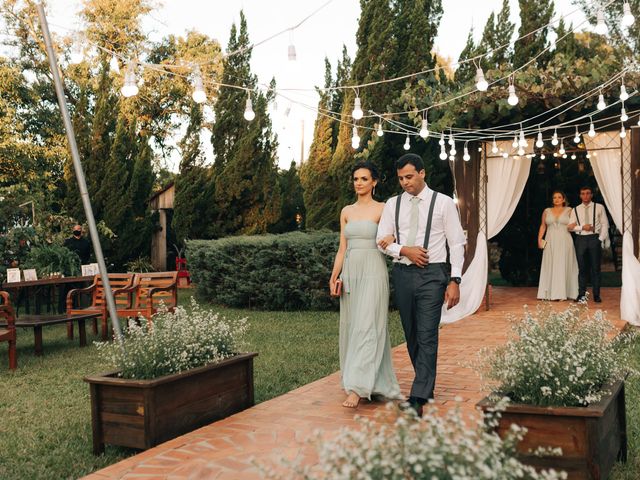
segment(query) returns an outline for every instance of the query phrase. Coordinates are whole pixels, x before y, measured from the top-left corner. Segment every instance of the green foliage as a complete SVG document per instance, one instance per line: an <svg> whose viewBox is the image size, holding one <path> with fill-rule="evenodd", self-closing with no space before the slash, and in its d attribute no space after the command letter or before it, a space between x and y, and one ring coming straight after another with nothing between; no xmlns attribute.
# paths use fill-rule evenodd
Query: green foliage
<svg viewBox="0 0 640 480"><path fill-rule="evenodd" d="M519 41L515 43L514 51L513 66L517 68L529 63L531 60L533 65L540 67L546 64L549 58L548 54L540 54L548 44L547 37L549 33L549 29L548 25L554 13L554 4L553 0L519 0L520 18L520 27L517 36L522 37Z"/></svg>
<svg viewBox="0 0 640 480"><path fill-rule="evenodd" d="M127 272L138 273L143 273L154 272L155 270L153 266L149 257L138 257L138 258L130 261L125 264Z"/></svg>
<svg viewBox="0 0 640 480"><path fill-rule="evenodd" d="M34 246L30 251L26 258L22 268L28 269L32 268L35 269L39 277L45 277L54 274L61 274L65 276L76 276L80 275L81 269L81 264L80 259L77 254L63 246L55 244L47 245Z"/></svg>
<svg viewBox="0 0 640 480"><path fill-rule="evenodd" d="M243 307L270 310L323 310L336 308L337 302L329 296L327 283L331 273L332 262L338 247L338 237L335 233L320 232L310 233L293 232L285 234L244 237L231 237L207 241L195 240L187 242L186 255L192 279L197 288L197 294L201 299L234 307Z"/></svg>
<svg viewBox="0 0 640 480"><path fill-rule="evenodd" d="M293 231L304 228L305 210L305 206L303 196L303 191L296 164L293 160L288 170L281 170L278 174L278 180L282 202L281 211L279 217L279 221L269 229L269 233L283 233Z"/></svg>

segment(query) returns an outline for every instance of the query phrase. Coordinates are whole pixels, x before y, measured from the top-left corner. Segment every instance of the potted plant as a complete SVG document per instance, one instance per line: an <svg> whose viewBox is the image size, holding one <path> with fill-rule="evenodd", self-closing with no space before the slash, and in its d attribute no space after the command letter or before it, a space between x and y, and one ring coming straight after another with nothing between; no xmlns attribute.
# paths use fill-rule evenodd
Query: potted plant
<svg viewBox="0 0 640 480"><path fill-rule="evenodd" d="M374 480L439 479L508 480L551 480L567 478L564 472L548 471L537 472L533 467L523 465L516 457L516 444L523 438L524 430L515 426L507 433L503 439L476 419L464 418L456 407L443 414L433 405L426 405L424 417L418 418L412 410L402 411L390 402L385 411L379 412L371 419L363 417L358 420L359 428L343 428L336 437L318 433L315 441L319 460L308 466L288 466L296 473L286 478L347 480L364 478ZM261 466L263 472L267 478L284 478L281 471ZM487 414L487 423L492 424L499 415Z"/></svg>
<svg viewBox="0 0 640 480"><path fill-rule="evenodd" d="M497 431L502 435L516 424L529 430L517 448L522 461L536 467L552 467L566 471L570 478L598 479L607 477L616 460L626 461L627 448L624 385L624 379L628 372L633 333L612 334L612 327L600 310L591 316L584 305L574 305L561 312L556 312L546 304L534 314L526 309L524 317L513 324L513 338L493 351L484 350L480 352L483 374L491 383L492 394L477 404L483 411L493 410L497 398L506 397L510 400L497 425ZM539 448L551 448L562 454L539 454Z"/></svg>
<svg viewBox="0 0 640 480"><path fill-rule="evenodd" d="M247 328L247 320L243 319L232 322L217 314L202 308L192 299L190 311L179 305L173 313L163 309L153 317L153 322L131 320L123 333L122 341L96 343L101 359L115 367L117 371L84 378L90 385L94 455L103 452L105 443L141 449L146 449L254 405L253 372L253 359L257 353L241 353L242 338Z"/></svg>

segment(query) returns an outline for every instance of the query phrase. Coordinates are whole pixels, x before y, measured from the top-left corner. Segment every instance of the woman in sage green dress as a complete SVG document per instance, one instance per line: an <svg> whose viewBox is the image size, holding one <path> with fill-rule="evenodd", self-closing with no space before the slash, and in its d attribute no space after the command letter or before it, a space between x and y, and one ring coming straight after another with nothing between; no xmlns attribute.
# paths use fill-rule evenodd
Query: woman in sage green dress
<svg viewBox="0 0 640 480"><path fill-rule="evenodd" d="M361 162L352 169L353 184L357 197L356 202L343 208L340 219L341 224L340 245L335 260L330 282L330 293L340 297L340 327L339 350L342 385L348 396L342 406L356 408L361 398L371 399L371 395L379 395L391 399L400 398L400 389L392 366L388 322L389 284L386 260L375 244L377 229L384 204L374 200L372 194L378 179L377 171L370 162Z"/></svg>
<svg viewBox="0 0 640 480"><path fill-rule="evenodd" d="M563 192L555 191L552 196L553 207L544 210L538 235L538 247L543 250L542 260L537 298L545 300L558 300L575 299L578 294L578 265L573 240L567 229L569 223L571 209L567 205L566 198Z"/></svg>

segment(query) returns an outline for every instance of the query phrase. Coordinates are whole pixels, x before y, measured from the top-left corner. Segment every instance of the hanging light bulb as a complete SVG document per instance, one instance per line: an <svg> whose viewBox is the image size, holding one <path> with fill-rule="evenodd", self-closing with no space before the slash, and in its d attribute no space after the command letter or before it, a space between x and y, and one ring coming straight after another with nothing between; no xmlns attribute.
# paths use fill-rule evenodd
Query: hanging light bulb
<svg viewBox="0 0 640 480"><path fill-rule="evenodd" d="M455 155L451 155L450 153L449 158L449 160L453 162L454 160L455 162Z"/></svg>
<svg viewBox="0 0 640 480"><path fill-rule="evenodd" d="M605 35L606 34L608 30L604 17L604 12L602 8L600 8L597 13L597 23L595 28L595 32L601 35Z"/></svg>
<svg viewBox="0 0 640 480"><path fill-rule="evenodd" d="M447 154L445 149L444 140L443 138L442 141L440 149L441 147L441 149L439 157L442 160L446 160L447 158Z"/></svg>
<svg viewBox="0 0 640 480"><path fill-rule="evenodd" d="M521 146L518 150L518 155L522 156L523 155L525 154L525 151Z"/></svg>
<svg viewBox="0 0 640 480"><path fill-rule="evenodd" d="M502 157L506 159L507 157L508 159L508 154L507 152L503 152L502 155Z"/></svg>
<svg viewBox="0 0 640 480"><path fill-rule="evenodd" d="M591 158L591 154L589 153L587 153L586 156L587 159L590 159Z"/></svg>
<svg viewBox="0 0 640 480"><path fill-rule="evenodd" d="M628 119L629 118L627 114L624 105L621 110L621 120L622 122L626 122Z"/></svg>
<svg viewBox="0 0 640 480"><path fill-rule="evenodd" d="M591 121L589 130L588 135L588 136L592 138L596 136L595 128L593 122Z"/></svg>
<svg viewBox="0 0 640 480"><path fill-rule="evenodd" d="M451 146L450 152L449 152L451 156L455 156L457 153L457 151L455 147L455 141L454 141Z"/></svg>
<svg viewBox="0 0 640 480"><path fill-rule="evenodd" d="M244 115L245 120L250 121L252 121L255 117L255 113L253 110L252 106L252 102L250 94L250 92L248 92L248 97L246 101Z"/></svg>
<svg viewBox="0 0 640 480"><path fill-rule="evenodd" d="M456 206L459 202L459 200L456 193L454 191L453 196L453 201L455 205L456 203Z"/></svg>
<svg viewBox="0 0 640 480"><path fill-rule="evenodd" d="M536 147L538 148L542 148L544 145L544 144L541 131L539 131L536 143Z"/></svg>
<svg viewBox="0 0 640 480"><path fill-rule="evenodd" d="M578 131L578 127L576 126L575 130L575 134L574 139L573 138L574 143L579 144L581 140L580 135Z"/></svg>
<svg viewBox="0 0 640 480"><path fill-rule="evenodd" d="M637 123L637 124L640 128L640 116Z"/></svg>
<svg viewBox="0 0 640 480"><path fill-rule="evenodd" d="M448 144L453 147L454 147L455 142L454 141L453 136L450 132L448 140Z"/></svg>
<svg viewBox="0 0 640 480"><path fill-rule="evenodd" d="M291 29L290 32L290 39L288 47L288 60L291 61L296 61L297 58L295 45L293 39L293 29Z"/></svg>
<svg viewBox="0 0 640 480"><path fill-rule="evenodd" d="M465 161L469 161L471 157L468 151L468 147L465 145L463 150L464 150L463 156L463 160Z"/></svg>
<svg viewBox="0 0 640 480"><path fill-rule="evenodd" d="M354 107L352 113L352 117L354 120L358 120L362 119L363 115L363 111L361 107L361 101L359 97L356 97L354 101Z"/></svg>
<svg viewBox="0 0 640 480"><path fill-rule="evenodd" d="M600 111L602 111L607 107L606 103L604 99L604 95L601 93L600 92L597 105L597 109Z"/></svg>
<svg viewBox="0 0 640 480"><path fill-rule="evenodd" d="M514 139L512 143L512 147L515 149L516 148L518 148L519 144L518 140L517 135L514 135Z"/></svg>
<svg viewBox="0 0 640 480"><path fill-rule="evenodd" d="M629 97L629 95L627 91L626 92L626 87L623 82L622 86L621 84L620 93L620 97L619 97L621 101L626 101Z"/></svg>
<svg viewBox="0 0 640 480"><path fill-rule="evenodd" d="M485 78L483 71L481 67L478 67L476 71L476 78L475 76L476 83L476 87L479 91L484 92L488 89L488 83L486 79Z"/></svg>
<svg viewBox="0 0 640 480"><path fill-rule="evenodd" d="M125 73L124 78L124 82L123 86L121 90L122 95L127 98L137 95L139 89L136 81L135 68L135 64L133 61L129 61Z"/></svg>
<svg viewBox="0 0 640 480"><path fill-rule="evenodd" d="M540 157L541 160L544 160L546 158L545 154L541 154Z"/></svg>
<svg viewBox="0 0 640 480"><path fill-rule="evenodd" d="M508 100L509 105L514 106L518 105L518 98L515 91L515 86L511 83L508 88L509 95Z"/></svg>
<svg viewBox="0 0 640 480"><path fill-rule="evenodd" d="M631 12L631 9L629 4L626 0L623 5L623 13L622 22L621 22L623 27L628 27L632 25L633 25L635 19Z"/></svg>
<svg viewBox="0 0 640 480"><path fill-rule="evenodd" d="M552 143L553 146L557 146L559 142L558 140L557 131L558 130L554 130L554 132L551 143Z"/></svg>
<svg viewBox="0 0 640 480"><path fill-rule="evenodd" d="M498 153L498 148L495 137L494 136L492 146L492 150L491 150L494 154Z"/></svg>
<svg viewBox="0 0 640 480"><path fill-rule="evenodd" d="M120 70L119 63L117 58L114 54L111 58L109 63L110 71L115 74L119 74Z"/></svg>
<svg viewBox="0 0 640 480"><path fill-rule="evenodd" d="M428 122L426 118L422 118L421 128L419 132L419 136L424 139L426 139L429 135L428 126Z"/></svg>
<svg viewBox="0 0 640 480"><path fill-rule="evenodd" d="M622 125L621 128L620 134L620 138L625 138L627 136L626 131L624 125Z"/></svg>
<svg viewBox="0 0 640 480"><path fill-rule="evenodd" d="M192 96L193 100L197 103L204 103L207 98L204 88L203 82L201 74L199 67L195 67L193 71L193 85L194 91L193 89Z"/></svg>
<svg viewBox="0 0 640 480"><path fill-rule="evenodd" d="M572 160L575 160L577 158L576 154L572 154L571 157Z"/></svg>
<svg viewBox="0 0 640 480"><path fill-rule="evenodd" d="M70 53L70 64L78 64L82 62L84 58L83 47L83 42L81 36L77 35Z"/></svg>
<svg viewBox="0 0 640 480"><path fill-rule="evenodd" d="M358 134L357 128L358 127L354 126L352 131L354 132L352 134L351 145L353 149L358 149L359 147L360 142L360 138Z"/></svg>
<svg viewBox="0 0 640 480"><path fill-rule="evenodd" d="M564 155L566 152L566 151L563 144L563 140L561 140L560 145L559 153L560 155Z"/></svg>
<svg viewBox="0 0 640 480"><path fill-rule="evenodd" d="M525 138L523 130L521 128L520 133L520 134L518 142L518 146L524 148L528 147L528 143Z"/></svg>
<svg viewBox="0 0 640 480"><path fill-rule="evenodd" d="M384 134L384 132L382 128L382 123L380 122L377 127L376 133L378 137L382 137Z"/></svg>
<svg viewBox="0 0 640 480"><path fill-rule="evenodd" d="M439 144L442 148L445 144L444 133L442 132L440 137Z"/></svg>
<svg viewBox="0 0 640 480"><path fill-rule="evenodd" d="M410 138L407 134L405 142L403 146L403 149L408 151L411 147L410 142Z"/></svg>

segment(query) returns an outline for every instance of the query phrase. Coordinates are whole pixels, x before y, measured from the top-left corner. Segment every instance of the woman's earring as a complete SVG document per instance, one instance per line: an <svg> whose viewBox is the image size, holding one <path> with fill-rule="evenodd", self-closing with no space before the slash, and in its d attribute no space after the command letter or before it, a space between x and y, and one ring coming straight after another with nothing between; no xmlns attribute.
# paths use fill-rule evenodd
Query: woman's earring
<svg viewBox="0 0 640 480"><path fill-rule="evenodd" d="M372 193L372 196L375 196L375 190L376 186L374 185Z"/></svg>

